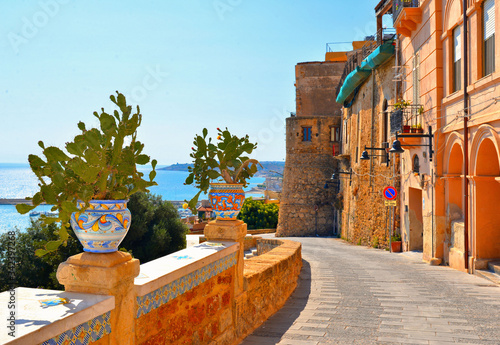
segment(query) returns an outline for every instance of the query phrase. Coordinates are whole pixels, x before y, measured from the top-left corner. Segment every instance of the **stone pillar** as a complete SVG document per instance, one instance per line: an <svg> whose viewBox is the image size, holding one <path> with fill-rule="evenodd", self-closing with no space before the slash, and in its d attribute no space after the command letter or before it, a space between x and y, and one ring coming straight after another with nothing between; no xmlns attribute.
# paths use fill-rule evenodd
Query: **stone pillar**
<svg viewBox="0 0 500 345"><path fill-rule="evenodd" d="M60 264L57 273L58 282L65 286L65 291L103 295L111 295L115 297L115 308L111 313L111 323L112 331L110 335L110 344L128 345L135 344L135 309L136 297L134 285L134 278L140 274L140 262L128 253L118 252L101 254L93 253L81 253L68 258L66 262Z"/></svg>
<svg viewBox="0 0 500 345"><path fill-rule="evenodd" d="M204 229L204 234L208 241L216 241L239 242L239 248L237 256L236 278L235 285L235 297L239 296L243 291L243 277L244 255L244 239L247 233L247 224L240 220L215 220L217 221L212 221L207 224Z"/></svg>

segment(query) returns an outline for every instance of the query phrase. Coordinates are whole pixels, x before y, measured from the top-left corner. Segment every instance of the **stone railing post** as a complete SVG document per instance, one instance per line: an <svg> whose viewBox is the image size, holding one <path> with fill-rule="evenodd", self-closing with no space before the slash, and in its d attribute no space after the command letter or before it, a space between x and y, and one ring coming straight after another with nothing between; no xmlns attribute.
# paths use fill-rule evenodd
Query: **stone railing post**
<svg viewBox="0 0 500 345"><path fill-rule="evenodd" d="M235 297L238 297L243 291L243 278L244 256L244 239L247 233L247 224L240 220L215 220L217 221L212 221L207 224L204 229L204 235L208 241L218 241L237 242L240 244L237 257L235 288Z"/></svg>
<svg viewBox="0 0 500 345"><path fill-rule="evenodd" d="M68 258L66 262L60 264L57 273L57 278L60 284L64 285L67 292L76 292L103 295L111 295L115 297L115 308L111 313L111 325L110 344L127 345L135 344L135 323L134 314L136 297L134 285L134 278L140 274L140 262L128 253L118 252L101 254L91 253L81 253Z"/></svg>

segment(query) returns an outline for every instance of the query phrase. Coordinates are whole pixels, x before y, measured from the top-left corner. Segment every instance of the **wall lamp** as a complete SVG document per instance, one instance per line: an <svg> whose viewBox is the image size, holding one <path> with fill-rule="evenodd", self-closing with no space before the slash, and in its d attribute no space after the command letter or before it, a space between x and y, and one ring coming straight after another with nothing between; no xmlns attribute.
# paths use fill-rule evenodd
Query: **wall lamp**
<svg viewBox="0 0 500 345"><path fill-rule="evenodd" d="M340 175L346 174L344 175L349 175L349 185L353 184L352 183L352 168L348 170L350 171L337 171L332 174L331 180L326 182L324 188L326 189L330 188L328 187L328 183L333 183L338 182L341 176L338 175Z"/></svg>
<svg viewBox="0 0 500 345"><path fill-rule="evenodd" d="M383 142L385 143L382 143L383 148L367 147L365 145L365 150L363 151L361 156L360 159L363 160L369 160L371 156L372 157L380 156L386 158L386 165L389 166L390 159L389 158L389 154L387 150L389 146L388 142ZM378 151L383 151L386 153L379 155L373 154L369 155L367 151L367 150Z"/></svg>
<svg viewBox="0 0 500 345"><path fill-rule="evenodd" d="M432 146L432 141L433 137L432 130L432 126L429 126L428 129L429 133L427 134L400 134L396 131L396 139L393 143L392 147L389 151L389 152L394 153L403 153L404 151L405 150L401 147L404 146L427 146L429 149L429 159L432 163L433 152L434 153ZM417 145L402 145L400 141L399 142L399 138L429 138L429 144Z"/></svg>

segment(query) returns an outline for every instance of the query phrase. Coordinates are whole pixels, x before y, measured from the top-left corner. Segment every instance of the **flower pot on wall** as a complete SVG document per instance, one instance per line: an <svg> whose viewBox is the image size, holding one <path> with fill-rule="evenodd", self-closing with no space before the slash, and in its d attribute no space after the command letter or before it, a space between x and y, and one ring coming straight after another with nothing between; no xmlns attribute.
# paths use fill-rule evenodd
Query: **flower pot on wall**
<svg viewBox="0 0 500 345"><path fill-rule="evenodd" d="M391 242L391 251L394 252L401 252L401 246L402 242L400 241L395 241Z"/></svg>
<svg viewBox="0 0 500 345"><path fill-rule="evenodd" d="M130 212L127 208L127 200L91 200L89 208L82 213L74 212L70 221L75 234L83 246L85 252L104 253L115 252L127 233L130 227L131 216ZM80 203L77 207L82 208Z"/></svg>
<svg viewBox="0 0 500 345"><path fill-rule="evenodd" d="M209 199L216 219L225 220L235 220L240 211L244 201L245 195L242 184L210 183Z"/></svg>

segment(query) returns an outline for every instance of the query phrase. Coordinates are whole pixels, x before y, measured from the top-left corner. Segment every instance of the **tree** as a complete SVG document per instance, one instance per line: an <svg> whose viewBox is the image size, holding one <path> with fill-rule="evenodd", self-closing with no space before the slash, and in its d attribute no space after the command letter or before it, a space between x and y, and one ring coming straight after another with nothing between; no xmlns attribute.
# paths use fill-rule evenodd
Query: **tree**
<svg viewBox="0 0 500 345"><path fill-rule="evenodd" d="M185 248L186 246L186 235L188 231L187 226L180 221L177 210L170 202L161 200L161 196L154 195L147 193L136 193L129 198L128 207L132 215L131 226L127 235L121 245L123 249L131 251L134 257L139 259L143 263L147 262Z"/></svg>
<svg viewBox="0 0 500 345"><path fill-rule="evenodd" d="M66 246L61 246L58 250L41 257L35 256L35 250L43 247L45 242L57 239L57 224L44 225L39 221L32 221L31 226L24 231L17 229L0 235L0 278L0 291L5 291L12 287L23 287L53 289L63 289L63 286L59 284L56 278L56 272L60 263L64 261L69 257L82 251L82 246L71 231ZM13 276L12 283L8 277Z"/></svg>

